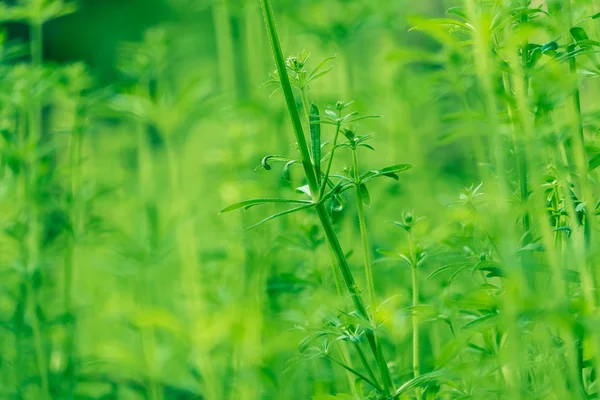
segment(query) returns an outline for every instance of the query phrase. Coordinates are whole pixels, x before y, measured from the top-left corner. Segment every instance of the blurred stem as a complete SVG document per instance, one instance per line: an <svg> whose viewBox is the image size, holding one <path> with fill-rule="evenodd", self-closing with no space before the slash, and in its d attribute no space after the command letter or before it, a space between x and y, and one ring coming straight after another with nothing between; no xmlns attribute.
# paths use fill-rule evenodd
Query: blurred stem
<svg viewBox="0 0 600 400"><path fill-rule="evenodd" d="M69 219L71 226L71 233L66 235L66 246L63 275L64 285L63 302L64 312L68 317L69 325L67 333L65 349L69 374L67 378L69 383L69 390L72 391L75 383L74 343L75 337L75 326L74 313L72 309L72 302L73 280L76 247L75 241L80 229L80 217L79 213L80 207L77 197L79 187L81 159L83 135L83 125L80 107L80 101L79 97L75 100L74 121L74 125L71 131L70 146L69 171Z"/></svg>
<svg viewBox="0 0 600 400"><path fill-rule="evenodd" d="M212 9L213 13L213 20L215 28L215 32L218 58L219 80L221 86L221 90L228 96L235 98L236 94L235 55L234 57L234 41L232 35L232 31L228 0L214 0Z"/></svg>
<svg viewBox="0 0 600 400"><path fill-rule="evenodd" d="M48 375L48 365L44 347L40 323L37 312L37 292L32 284L31 279L39 265L40 240L39 235L39 212L37 208L38 194L37 186L38 180L38 163L36 154L35 158L29 162L29 168L24 172L26 200L29 207L28 214L28 231L26 256L27 260L27 272L32 275L27 278L27 297L32 318L32 326L38 371L40 375L42 391L50 398ZM35 77L34 85L38 84L42 74L43 46L42 25L41 21L30 21L29 25L31 36L30 40L31 66ZM29 103L29 132L28 143L36 147L40 144L42 133L42 111L40 93L33 93Z"/></svg>
<svg viewBox="0 0 600 400"><path fill-rule="evenodd" d="M413 377L417 379L420 375L420 353L419 330L419 320L416 308L419 302L419 291L418 268L417 254L415 253L414 244L411 232L408 232L409 250L414 263L411 265L412 279L412 305L413 309L412 316L412 335L413 365ZM420 400L422 395L421 390L417 387L416 392L417 400Z"/></svg>

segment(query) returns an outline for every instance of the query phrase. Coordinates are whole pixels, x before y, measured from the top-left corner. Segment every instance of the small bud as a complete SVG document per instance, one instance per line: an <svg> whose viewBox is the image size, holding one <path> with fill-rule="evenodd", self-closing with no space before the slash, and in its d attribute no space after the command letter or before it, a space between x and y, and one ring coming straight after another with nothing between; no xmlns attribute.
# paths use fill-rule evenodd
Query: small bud
<svg viewBox="0 0 600 400"><path fill-rule="evenodd" d="M344 128L343 130L342 128L342 133L348 140L352 140L355 136L355 132L350 128Z"/></svg>

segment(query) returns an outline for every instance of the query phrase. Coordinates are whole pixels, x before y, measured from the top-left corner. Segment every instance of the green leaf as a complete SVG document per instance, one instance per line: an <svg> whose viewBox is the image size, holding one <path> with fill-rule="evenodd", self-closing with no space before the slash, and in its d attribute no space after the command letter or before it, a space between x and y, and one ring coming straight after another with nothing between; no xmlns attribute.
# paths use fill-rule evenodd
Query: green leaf
<svg viewBox="0 0 600 400"><path fill-rule="evenodd" d="M394 251L383 249L377 249L376 251L377 253L389 258L397 260L399 260L401 259L398 253Z"/></svg>
<svg viewBox="0 0 600 400"><path fill-rule="evenodd" d="M577 42L585 40L589 40L589 38L584 29L579 27L574 27L570 29L570 32L572 36Z"/></svg>
<svg viewBox="0 0 600 400"><path fill-rule="evenodd" d="M495 320L499 317L499 313L491 313L477 318L469 322L462 326L462 329L473 329L477 328L478 329L492 325Z"/></svg>
<svg viewBox="0 0 600 400"><path fill-rule="evenodd" d="M542 53L546 53L548 51L554 51L558 50L558 46L559 47L556 41L550 41L542 46L541 49Z"/></svg>
<svg viewBox="0 0 600 400"><path fill-rule="evenodd" d="M421 375L406 382L396 391L395 396L397 397L412 390L417 388L422 387L428 386L433 383L442 380L446 380L450 379L449 371L445 370L439 370L426 373Z"/></svg>
<svg viewBox="0 0 600 400"><path fill-rule="evenodd" d="M369 205L371 201L370 199L370 195L366 186L364 183L361 183L358 188L361 200L365 205Z"/></svg>
<svg viewBox="0 0 600 400"><path fill-rule="evenodd" d="M303 193L311 197L310 187L307 185L306 185L296 188L296 191L299 193Z"/></svg>
<svg viewBox="0 0 600 400"><path fill-rule="evenodd" d="M467 20L467 16L466 15L463 7L450 7L446 12L447 15L454 15L459 17L465 20Z"/></svg>
<svg viewBox="0 0 600 400"><path fill-rule="evenodd" d="M426 279L429 280L445 271L462 266L464 266L464 263L460 262L462 263L455 263L446 265L439 268L432 272Z"/></svg>
<svg viewBox="0 0 600 400"><path fill-rule="evenodd" d="M380 170L374 170L366 172L361 178L361 182L367 182L378 177L383 176L397 180L400 178L395 174L407 171L413 167L411 164L399 164L387 167Z"/></svg>
<svg viewBox="0 0 600 400"><path fill-rule="evenodd" d="M588 165L588 169L589 171L593 171L594 170L600 166L600 153L598 153L590 159Z"/></svg>
<svg viewBox="0 0 600 400"><path fill-rule="evenodd" d="M277 155L267 155L261 160L261 164L257 167L254 169L257 170L262 168L266 170L271 170L272 168L273 167L269 164L272 162L288 162L293 160L288 157L285 157Z"/></svg>
<svg viewBox="0 0 600 400"><path fill-rule="evenodd" d="M311 104L310 109L310 115L309 119L310 123L310 131L312 151L313 160L313 164L315 168L316 177L320 186L321 176L321 169L320 165L321 159L321 135L320 116L318 107L314 104Z"/></svg>
<svg viewBox="0 0 600 400"><path fill-rule="evenodd" d="M336 56L332 56L327 58L320 63L310 74L308 78L308 82L309 81L313 80L323 75L331 70L332 68L331 66L326 69L327 70L322 71L329 62L336 58Z"/></svg>
<svg viewBox="0 0 600 400"><path fill-rule="evenodd" d="M461 267L451 275L448 281L448 283L450 283L454 281L458 276L461 272L469 268L469 265L465 265Z"/></svg>
<svg viewBox="0 0 600 400"><path fill-rule="evenodd" d="M312 207L316 205L315 203L310 202L310 204L306 204L302 206L291 209L277 213L266 218L246 228L245 231L255 228L271 220L281 216L289 214L306 209Z"/></svg>
<svg viewBox="0 0 600 400"><path fill-rule="evenodd" d="M541 242L537 242L535 243L530 243L520 249L519 252L529 251L536 252L542 252L544 251L544 247L542 243Z"/></svg>
<svg viewBox="0 0 600 400"><path fill-rule="evenodd" d="M288 182L291 182L290 171L290 167L297 162L296 160L292 160L285 164L284 168L283 169L283 175L284 179Z"/></svg>
<svg viewBox="0 0 600 400"><path fill-rule="evenodd" d="M597 13L591 16L591 19L596 19L600 18L600 12L598 13Z"/></svg>
<svg viewBox="0 0 600 400"><path fill-rule="evenodd" d="M410 164L397 164L392 166L391 166L381 169L379 172L383 174L392 173L398 173L406 171L414 167Z"/></svg>
<svg viewBox="0 0 600 400"><path fill-rule="evenodd" d="M300 204L312 204L312 201L304 200L283 199L279 198L259 198L257 199L252 199L239 202L231 205L222 209L219 213L225 213L233 211L242 208L248 209L249 208L260 204L275 203Z"/></svg>

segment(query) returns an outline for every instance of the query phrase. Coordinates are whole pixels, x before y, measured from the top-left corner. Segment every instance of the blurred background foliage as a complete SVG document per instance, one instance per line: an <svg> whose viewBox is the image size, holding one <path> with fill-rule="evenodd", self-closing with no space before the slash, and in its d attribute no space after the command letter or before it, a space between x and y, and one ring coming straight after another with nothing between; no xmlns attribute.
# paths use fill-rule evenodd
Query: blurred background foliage
<svg viewBox="0 0 600 400"><path fill-rule="evenodd" d="M254 169L266 154L293 154L291 131L281 93L262 85L275 69L257 0L80 0L74 8L67 1L4 1L0 5L0 20L4 28L0 58L0 130L3 139L0 190L0 398L5 399L354 399L360 391L345 372L324 358L298 360L298 345L307 334L348 305L336 292L330 257L314 214L288 215L250 231L243 230L280 208L269 206L238 214L218 215L223 206L248 198L287 195L304 182L295 169L289 182L279 174ZM402 230L392 224L409 211L424 218L414 229L413 238L431 250L422 277L457 260L471 267L494 253L489 238L500 237L519 247L519 236L512 232L521 210L517 205L507 219L475 213L482 176L477 142L490 128L481 99L471 51L460 44L461 32L409 30L425 18L441 17L457 0L276 0L274 5L285 54L309 52L311 66L334 54L334 69L310 89L311 100L320 105L354 100L353 110L383 117L358 124L360 134L374 133L373 148L362 161L368 169L408 162L416 167L396 180L373 185L367 215L373 249L406 249L410 243ZM502 398L497 377L507 354L500 354L502 331L483 324L455 335L446 328L449 321L469 322L483 310L498 310L497 274L484 288L478 274L428 280L421 286L422 314L421 370L428 372L456 361L456 392L446 398ZM411 269L380 254L375 261L375 280L393 375L401 383L411 379ZM351 199L335 217L344 249L356 249L349 259L363 287L358 227ZM599 119L592 105L596 88L582 88L586 131L595 132ZM549 103L564 104L570 87L550 86L536 92ZM558 37L562 28L555 18L534 33L542 44ZM534 365L559 367L560 351L549 345ZM556 398L552 384L540 382L534 398ZM544 300L542 284L524 301L533 308ZM552 142L551 128L541 127L540 142ZM593 2L582 2L574 12L584 16ZM350 159L340 158L338 168L349 165ZM497 129L510 136L508 123Z"/></svg>

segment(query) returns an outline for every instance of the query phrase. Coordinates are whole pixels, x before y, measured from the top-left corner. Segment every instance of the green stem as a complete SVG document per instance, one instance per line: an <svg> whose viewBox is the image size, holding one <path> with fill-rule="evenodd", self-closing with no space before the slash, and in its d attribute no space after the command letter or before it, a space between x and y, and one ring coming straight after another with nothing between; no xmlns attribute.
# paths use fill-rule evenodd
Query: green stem
<svg viewBox="0 0 600 400"><path fill-rule="evenodd" d="M221 88L226 95L235 98L236 94L236 80L234 58L234 42L233 42L228 0L215 0L213 7L213 22L214 20L218 60L219 74L219 80Z"/></svg>
<svg viewBox="0 0 600 400"><path fill-rule="evenodd" d="M418 314L416 311L419 301L419 290L418 267L412 235L410 231L408 232L409 250L414 261L411 267L412 277L412 305L413 309L412 318L412 337L413 369L413 377L417 378L421 375L420 368L420 353L419 330L419 321ZM420 400L422 396L421 390L417 388L416 392L417 400Z"/></svg>
<svg viewBox="0 0 600 400"><path fill-rule="evenodd" d="M27 201L29 207L28 218L29 231L26 250L27 269L31 274L38 266L40 248L39 237L39 227L37 201L38 162L32 160L24 173ZM27 288L29 305L32 316L32 323L35 351L38 371L40 375L42 391L50 398L48 375L48 365L43 342L43 338L37 313L37 300L36 292L28 277ZM29 133L28 142L36 147L40 144L42 133L42 113L41 100L37 94L31 97L29 111ZM42 68L43 54L43 48L42 23L38 21L30 21L31 38L30 42L31 66L37 73Z"/></svg>
<svg viewBox="0 0 600 400"><path fill-rule="evenodd" d="M355 187L355 191L357 206L361 240L363 248L363 258L364 262L367 288L370 303L373 308L375 304L375 292L372 268L372 262L369 243L363 202L360 195L359 185L360 177L357 156L357 149L352 150Z"/></svg>
<svg viewBox="0 0 600 400"><path fill-rule="evenodd" d="M341 124L337 123L330 157L329 158L322 184L319 194L319 199L322 199L324 194L327 187L327 184L331 170L336 149L338 139L341 128Z"/></svg>
<svg viewBox="0 0 600 400"><path fill-rule="evenodd" d="M361 379L369 384L374 388L381 391L381 387L370 379L366 377L362 374L354 369L335 359L328 355L326 355L326 358L338 365L347 370Z"/></svg>
<svg viewBox="0 0 600 400"><path fill-rule="evenodd" d="M317 212L326 235L328 242L332 249L347 289L352 299L354 305L360 315L369 320L371 320L361 295L360 290L353 277L349 266L334 229L333 225L323 203L319 203L316 207ZM392 383L388 367L382 353L378 338L372 330L366 330L366 336L372 351L376 359L378 367L384 383L384 387L387 394L391 393Z"/></svg>
<svg viewBox="0 0 600 400"><path fill-rule="evenodd" d="M379 385L378 381L362 349L361 348L359 343L355 341L352 342L359 357L363 366L372 380Z"/></svg>
<svg viewBox="0 0 600 400"><path fill-rule="evenodd" d="M300 91L301 95L301 99L307 123L310 124L310 104L308 100L307 91L307 90L306 86L302 86ZM310 125L309 128L310 130Z"/></svg>
<svg viewBox="0 0 600 400"><path fill-rule="evenodd" d="M275 23L271 2L270 0L261 0L261 4L268 34L270 40L275 61L279 74L280 80L292 125L297 142L299 151L301 156L301 160L305 173L308 184L313 200L318 201L319 188L315 172L311 160L310 154L295 101L290 81L288 76L284 57L281 48L280 42Z"/></svg>
<svg viewBox="0 0 600 400"><path fill-rule="evenodd" d="M414 378L420 377L420 366L419 343L419 325L418 316L414 308L418 305L419 299L418 272L417 266L412 266L412 285L413 289L412 294L412 301L413 311L412 315L413 333L413 370Z"/></svg>

